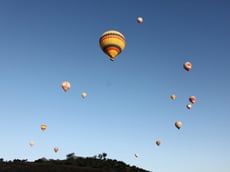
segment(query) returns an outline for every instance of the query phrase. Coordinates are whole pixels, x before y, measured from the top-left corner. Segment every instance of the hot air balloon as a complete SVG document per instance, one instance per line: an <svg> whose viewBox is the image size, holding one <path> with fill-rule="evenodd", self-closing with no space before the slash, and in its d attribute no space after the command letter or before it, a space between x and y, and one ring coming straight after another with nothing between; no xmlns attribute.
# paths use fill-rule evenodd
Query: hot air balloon
<svg viewBox="0 0 230 172"><path fill-rule="evenodd" d="M140 155L136 153L134 155L136 158Z"/></svg>
<svg viewBox="0 0 230 172"><path fill-rule="evenodd" d="M59 148L58 147L54 147L54 151L56 154L59 150Z"/></svg>
<svg viewBox="0 0 230 172"><path fill-rule="evenodd" d="M35 144L34 141L30 141L29 144L31 147Z"/></svg>
<svg viewBox="0 0 230 172"><path fill-rule="evenodd" d="M196 97L195 96L191 96L189 99L190 102L194 104L196 101Z"/></svg>
<svg viewBox="0 0 230 172"><path fill-rule="evenodd" d="M86 98L87 97L87 93L86 92L82 92L81 96L82 98Z"/></svg>
<svg viewBox="0 0 230 172"><path fill-rule="evenodd" d="M161 143L160 140L157 140L156 143L157 146L160 146Z"/></svg>
<svg viewBox="0 0 230 172"><path fill-rule="evenodd" d="M111 61L114 61L117 55L119 55L124 49L126 45L126 41L124 35L121 33L117 31L113 30L109 30L109 31L104 32L101 36L99 40L100 46L104 53L108 55L109 56Z"/></svg>
<svg viewBox="0 0 230 172"><path fill-rule="evenodd" d="M169 97L173 100L177 99L176 98L176 95L174 94Z"/></svg>
<svg viewBox="0 0 230 172"><path fill-rule="evenodd" d="M137 20L138 23L142 23L143 22L143 18L142 17L138 17Z"/></svg>
<svg viewBox="0 0 230 172"><path fill-rule="evenodd" d="M187 109L191 109L192 108L192 104L188 104L186 105Z"/></svg>
<svg viewBox="0 0 230 172"><path fill-rule="evenodd" d="M181 121L177 121L175 124L175 125L179 130L182 126L182 122Z"/></svg>
<svg viewBox="0 0 230 172"><path fill-rule="evenodd" d="M40 128L41 128L42 131L45 131L47 127L45 124L42 124Z"/></svg>
<svg viewBox="0 0 230 172"><path fill-rule="evenodd" d="M188 71L190 71L192 67L192 64L189 62L185 62L184 65L184 69Z"/></svg>
<svg viewBox="0 0 230 172"><path fill-rule="evenodd" d="M65 92L70 89L71 85L70 82L66 81L64 81L61 86L62 86L62 88Z"/></svg>

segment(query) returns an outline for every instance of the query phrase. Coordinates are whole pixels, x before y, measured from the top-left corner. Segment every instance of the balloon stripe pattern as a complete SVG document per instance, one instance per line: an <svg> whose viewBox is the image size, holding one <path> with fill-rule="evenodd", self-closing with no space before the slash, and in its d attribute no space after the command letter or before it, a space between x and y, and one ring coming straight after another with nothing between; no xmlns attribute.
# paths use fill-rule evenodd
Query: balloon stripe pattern
<svg viewBox="0 0 230 172"><path fill-rule="evenodd" d="M100 46L104 53L108 55L112 61L113 60L114 60L117 55L120 54L125 47L126 41L124 35L119 32L114 30L111 30L104 32L100 38L99 42L100 44Z"/></svg>

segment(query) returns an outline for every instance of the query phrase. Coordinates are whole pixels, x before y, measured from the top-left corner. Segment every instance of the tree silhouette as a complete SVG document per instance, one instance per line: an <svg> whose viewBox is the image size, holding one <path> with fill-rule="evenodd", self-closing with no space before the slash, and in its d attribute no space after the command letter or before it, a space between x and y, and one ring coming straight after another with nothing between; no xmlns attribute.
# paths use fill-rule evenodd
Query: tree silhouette
<svg viewBox="0 0 230 172"><path fill-rule="evenodd" d="M75 153L69 153L71 154L67 154L66 157L68 159L73 159L75 157Z"/></svg>
<svg viewBox="0 0 230 172"><path fill-rule="evenodd" d="M102 156L105 161L107 154L108 153L103 152L102 155Z"/></svg>

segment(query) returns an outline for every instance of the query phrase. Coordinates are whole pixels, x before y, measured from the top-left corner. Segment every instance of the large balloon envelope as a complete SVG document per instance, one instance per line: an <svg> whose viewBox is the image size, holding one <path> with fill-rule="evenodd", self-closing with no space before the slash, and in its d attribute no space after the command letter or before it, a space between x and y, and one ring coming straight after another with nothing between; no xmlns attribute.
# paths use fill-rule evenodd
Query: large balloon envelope
<svg viewBox="0 0 230 172"><path fill-rule="evenodd" d="M180 129L182 126L182 122L181 121L177 121L175 124L175 126L178 128L176 129Z"/></svg>
<svg viewBox="0 0 230 172"><path fill-rule="evenodd" d="M100 46L104 53L108 55L109 56L111 61L114 61L117 55L119 55L124 49L126 45L126 41L124 35L118 31L114 30L111 30L104 32L101 36L99 40Z"/></svg>

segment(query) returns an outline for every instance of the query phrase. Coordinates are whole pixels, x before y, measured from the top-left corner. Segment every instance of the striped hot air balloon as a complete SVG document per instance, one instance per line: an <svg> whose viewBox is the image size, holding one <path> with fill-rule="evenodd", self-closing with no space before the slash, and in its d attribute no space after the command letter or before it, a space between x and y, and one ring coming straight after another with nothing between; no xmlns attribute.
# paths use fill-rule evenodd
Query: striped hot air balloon
<svg viewBox="0 0 230 172"><path fill-rule="evenodd" d="M109 31L104 32L101 36L99 41L101 49L103 50L103 52L109 56L111 61L114 61L117 55L119 55L124 49L126 45L126 41L124 35L121 33L117 31L113 30L109 30Z"/></svg>

